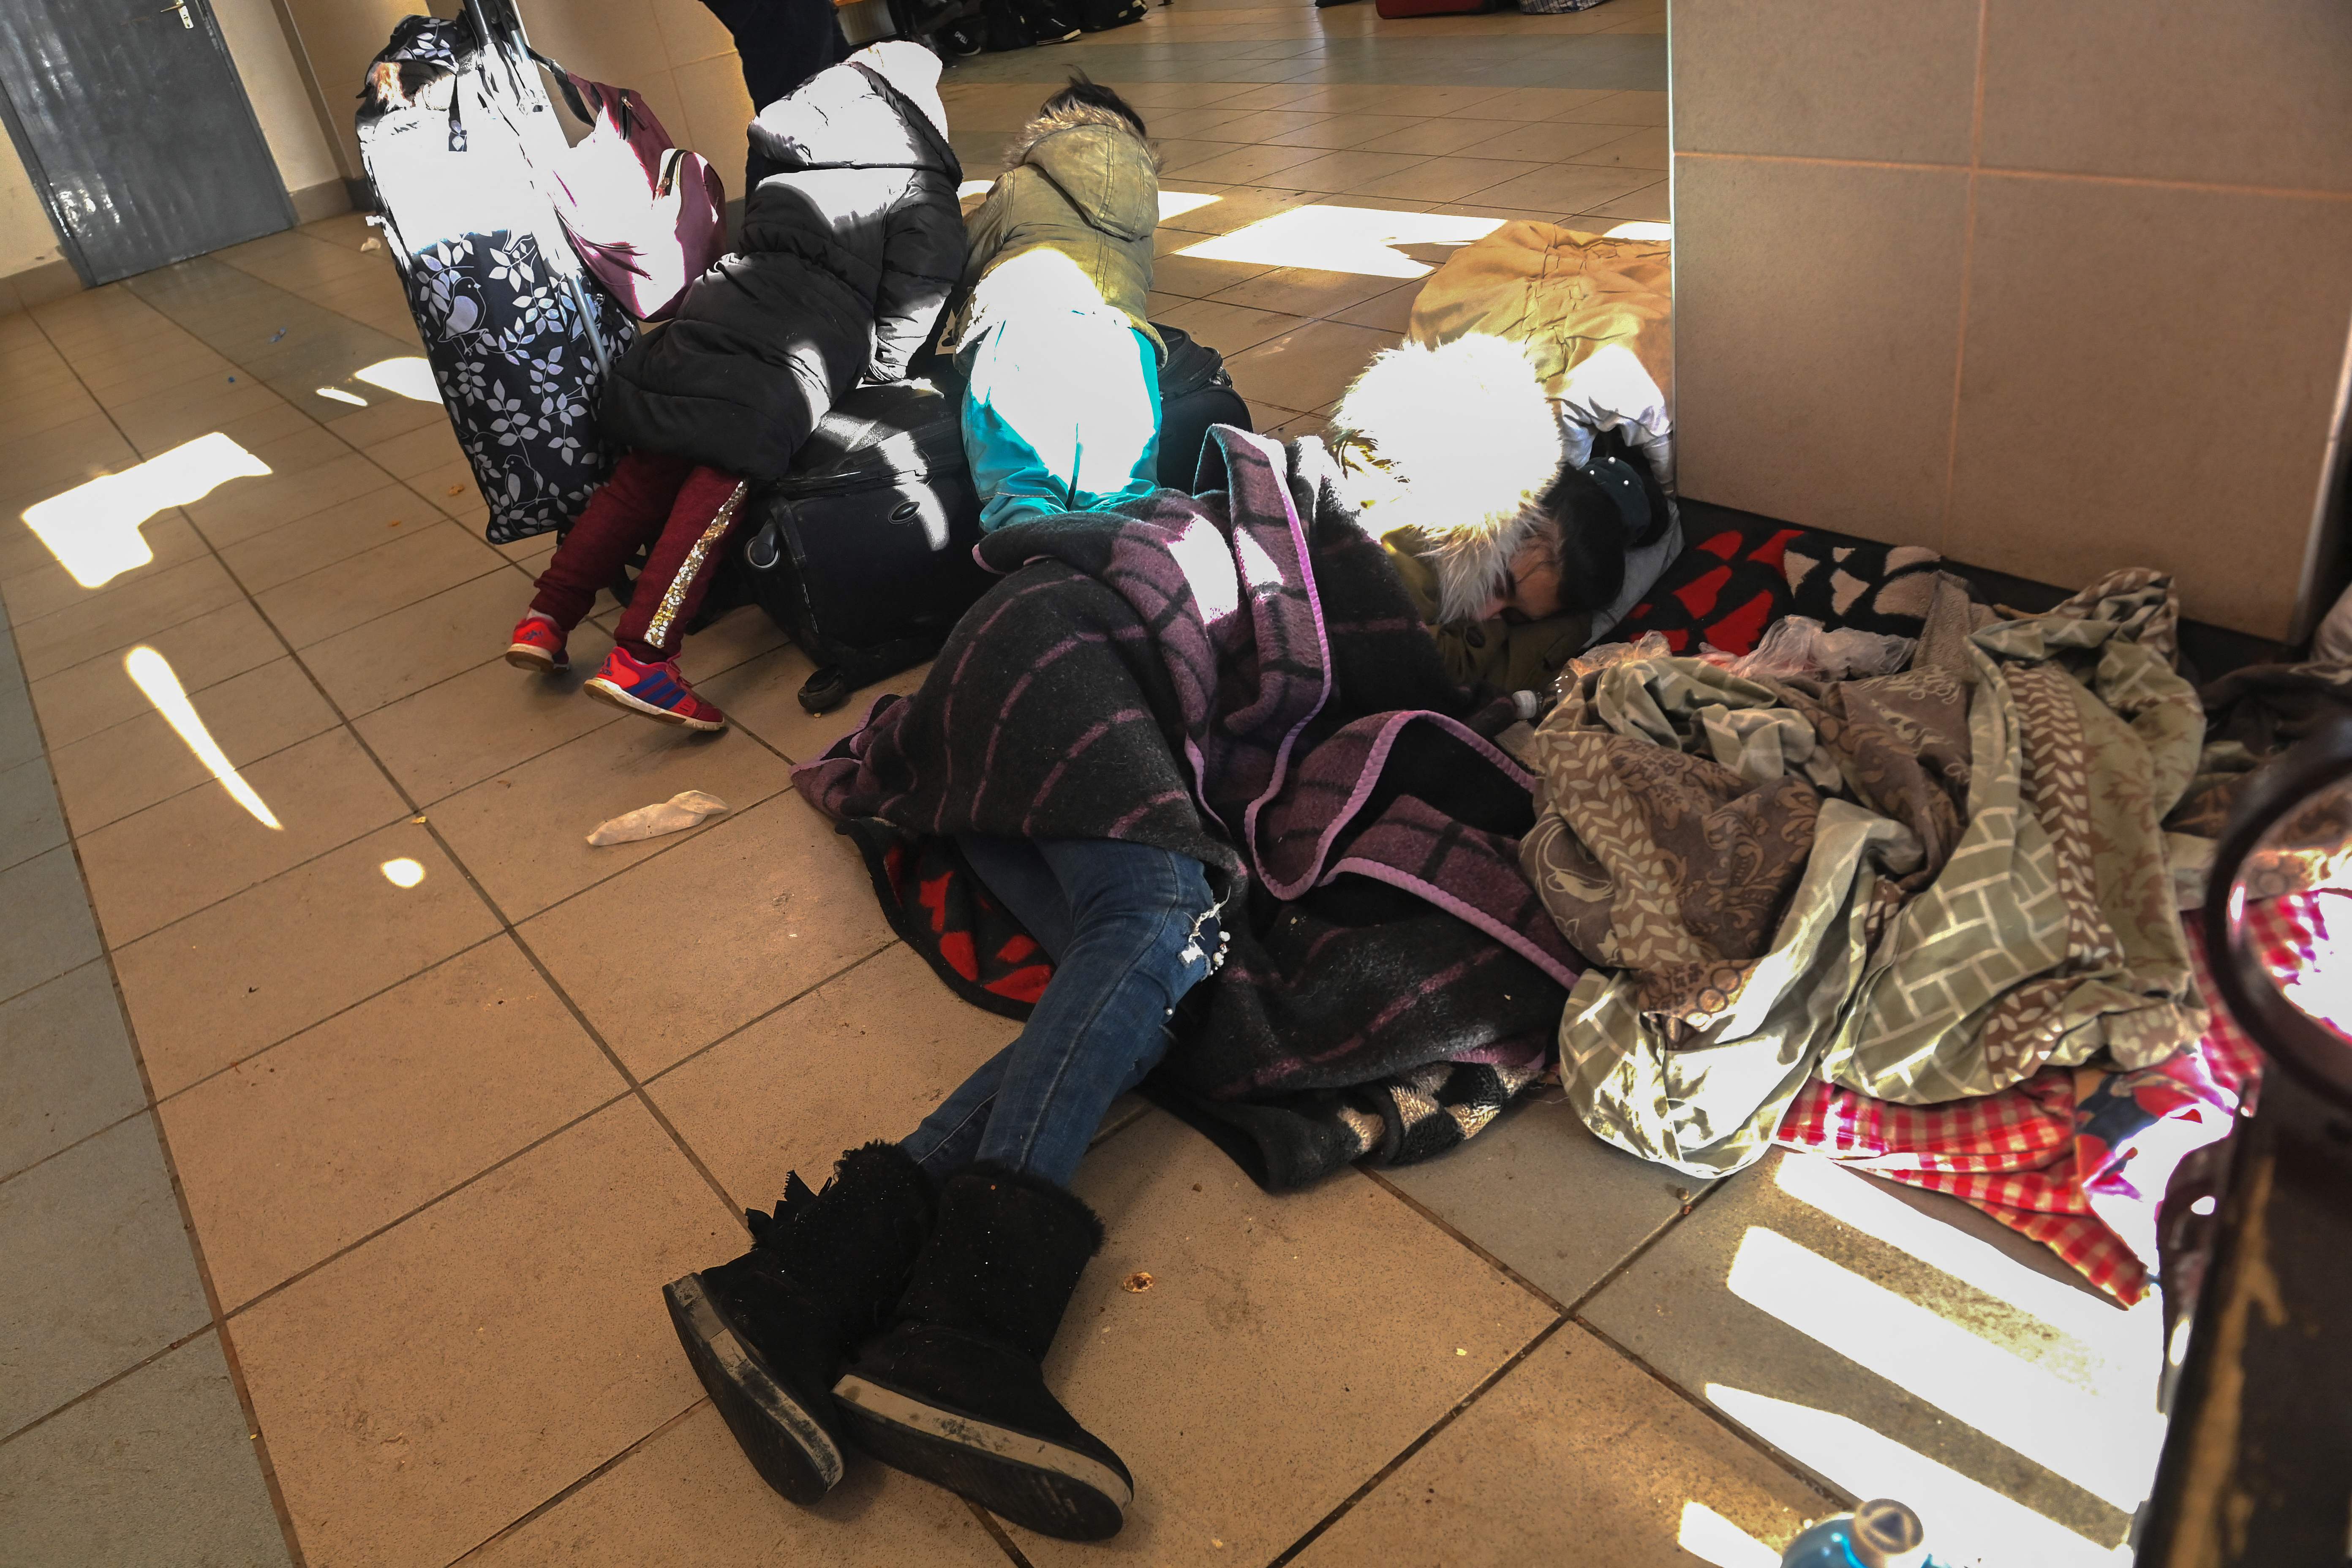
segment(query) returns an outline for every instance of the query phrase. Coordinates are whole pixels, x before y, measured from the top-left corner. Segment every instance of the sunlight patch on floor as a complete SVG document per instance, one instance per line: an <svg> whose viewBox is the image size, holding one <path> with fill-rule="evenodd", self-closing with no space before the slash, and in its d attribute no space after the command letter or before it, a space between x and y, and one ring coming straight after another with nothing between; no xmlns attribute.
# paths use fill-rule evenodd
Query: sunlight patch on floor
<svg viewBox="0 0 2352 1568"><path fill-rule="evenodd" d="M1855 1497L1895 1497L1910 1506L1926 1523L1927 1547L1937 1560L1958 1568L2123 1568L2130 1562L2129 1546L2102 1547L2003 1495L1843 1415L1712 1382L1704 1389L1708 1401L1759 1436Z"/></svg>
<svg viewBox="0 0 2352 1568"><path fill-rule="evenodd" d="M1424 279L1435 266L1404 254L1400 246L1458 247L1473 243L1503 225L1502 219L1311 204L1286 211L1176 252L1180 257L1280 268L1297 268L1407 279Z"/></svg>
<svg viewBox="0 0 2352 1568"><path fill-rule="evenodd" d="M1205 193L1190 193L1162 189L1159 194L1159 213L1161 223L1216 203L1223 198L1218 195Z"/></svg>
<svg viewBox="0 0 2352 1568"><path fill-rule="evenodd" d="M2162 1418L2133 1399L2102 1399L1950 1321L1764 1227L1748 1227L1735 1256L1726 1286L1738 1297L2125 1512L2134 1510L2145 1496L2162 1438Z"/></svg>
<svg viewBox="0 0 2352 1568"><path fill-rule="evenodd" d="M143 646L130 650L124 660L126 671L201 763L212 773L231 796L257 821L274 831L283 826L256 791L246 782L209 732L167 659L154 648Z"/></svg>
<svg viewBox="0 0 2352 1568"><path fill-rule="evenodd" d="M1718 1568L1777 1568L1782 1554L1749 1535L1727 1519L1696 1500L1685 1502L1678 1525L1677 1543L1683 1551Z"/></svg>
<svg viewBox="0 0 2352 1568"><path fill-rule="evenodd" d="M354 379L414 401L439 404L442 398L428 361L418 354L386 358L354 372Z"/></svg>
<svg viewBox="0 0 2352 1568"><path fill-rule="evenodd" d="M22 513L23 520L80 587L98 588L123 573L152 563L153 553L141 531L144 523L161 511L203 499L221 484L235 478L268 476L269 468L225 433L215 432L173 448L122 472L102 477L36 504Z"/></svg>
<svg viewBox="0 0 2352 1568"><path fill-rule="evenodd" d="M2014 1258L1990 1242L1911 1206L1865 1176L1819 1158L1785 1158L1775 1168L1775 1183L1789 1195L2060 1331L2063 1343L2053 1347L2047 1337L2000 1336L1996 1326L1978 1321L1974 1331L2089 1391L2106 1397L2140 1400L2154 1408L2160 1307L2153 1296L2128 1311Z"/></svg>
<svg viewBox="0 0 2352 1568"><path fill-rule="evenodd" d="M384 861L380 868L382 874L395 886L404 889L411 889L420 884L425 876L425 868L414 858L403 857Z"/></svg>

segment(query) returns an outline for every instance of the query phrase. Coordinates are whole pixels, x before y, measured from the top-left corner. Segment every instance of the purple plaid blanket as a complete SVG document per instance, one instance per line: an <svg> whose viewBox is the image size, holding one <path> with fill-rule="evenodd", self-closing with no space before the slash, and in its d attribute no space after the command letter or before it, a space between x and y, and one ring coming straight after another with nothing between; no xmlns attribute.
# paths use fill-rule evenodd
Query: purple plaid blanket
<svg viewBox="0 0 2352 1568"><path fill-rule="evenodd" d="M1009 528L982 542L982 562L1009 574L962 619L914 697L881 700L860 730L793 774L807 799L856 831L884 889L883 863L912 864L923 841L961 834L1133 839L1185 853L1209 865L1227 904L1228 963L1186 1002L1179 1038L1153 1087L1274 1187L1298 1186L1352 1159L1422 1158L1472 1133L1538 1071L1579 965L1518 868L1517 838L1533 825L1529 776L1491 742L1511 710L1451 684L1384 554L1339 503L1328 453L1219 428L1226 489L1192 498L1170 490L1118 513L1076 514ZM969 995L924 921L899 917L902 932Z"/></svg>

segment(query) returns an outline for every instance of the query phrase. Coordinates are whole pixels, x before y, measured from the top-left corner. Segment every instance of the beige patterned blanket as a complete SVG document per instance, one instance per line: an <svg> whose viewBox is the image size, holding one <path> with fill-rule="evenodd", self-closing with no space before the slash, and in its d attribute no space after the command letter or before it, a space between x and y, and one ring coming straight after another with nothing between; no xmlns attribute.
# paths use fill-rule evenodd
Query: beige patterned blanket
<svg viewBox="0 0 2352 1568"><path fill-rule="evenodd" d="M1522 864L1566 936L1596 964L1572 992L1560 1029L1562 1079L1589 1126L1621 1147L1703 1177L1730 1172L1761 1154L1807 1075L1888 1100L1922 1105L1992 1093L2052 1065L2148 1066L2192 1041L2203 1030L2158 824L2189 781L2203 726L2195 693L2174 670L2176 607L2167 577L2137 570L2115 574L2045 616L1996 619L1902 674L1843 682L1745 679L1695 658L1642 658L1586 674L1537 733L1538 826L1522 843Z"/></svg>

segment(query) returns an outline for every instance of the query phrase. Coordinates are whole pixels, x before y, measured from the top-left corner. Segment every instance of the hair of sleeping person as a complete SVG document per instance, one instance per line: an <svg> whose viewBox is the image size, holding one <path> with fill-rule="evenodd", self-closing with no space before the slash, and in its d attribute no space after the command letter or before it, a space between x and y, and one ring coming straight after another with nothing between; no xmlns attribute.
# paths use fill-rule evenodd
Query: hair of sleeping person
<svg viewBox="0 0 2352 1568"><path fill-rule="evenodd" d="M1593 611L1614 602L1624 584L1627 550L1633 545L1616 501L1593 479L1571 465L1564 468L1537 505L1553 525L1554 555L1559 570L1559 608L1564 612Z"/></svg>
<svg viewBox="0 0 2352 1568"><path fill-rule="evenodd" d="M1140 136L1149 136L1148 127L1139 113L1115 90L1094 81L1083 71L1075 71L1065 87L1051 97L1041 107L1041 114L1050 116L1083 106L1115 113L1127 121Z"/></svg>
<svg viewBox="0 0 2352 1568"><path fill-rule="evenodd" d="M1641 535L1627 542L1629 550L1653 545L1663 539L1674 518L1664 491L1649 459L1617 430L1599 431L1594 441L1592 458L1613 457L1626 463L1638 478L1648 503L1649 523Z"/></svg>

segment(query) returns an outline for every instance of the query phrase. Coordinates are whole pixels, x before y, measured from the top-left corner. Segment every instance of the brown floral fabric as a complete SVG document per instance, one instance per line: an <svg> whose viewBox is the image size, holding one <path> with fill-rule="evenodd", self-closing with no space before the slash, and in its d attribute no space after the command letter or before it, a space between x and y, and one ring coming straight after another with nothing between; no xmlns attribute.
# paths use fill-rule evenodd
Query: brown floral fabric
<svg viewBox="0 0 2352 1568"><path fill-rule="evenodd" d="M2052 1065L2152 1066L2198 1037L2205 1024L2178 917L2161 817L2190 782L2200 725L2194 694L2173 669L2175 612L2168 579L2137 571L2115 574L2046 616L2001 617L1973 631L1952 658L1884 678L1834 683L1747 680L1695 659L1638 658L1586 674L1537 733L1538 826L1522 841L1522 866L1570 942L1595 963L1570 996L1560 1036L1564 1083L1590 1126L1621 1146L1700 1175L1735 1169L1759 1154L1808 1074L1883 1099L1921 1105L1991 1093Z"/></svg>

